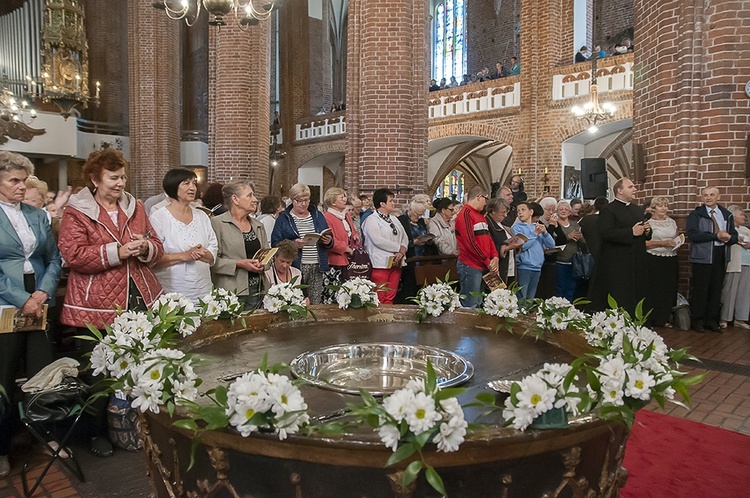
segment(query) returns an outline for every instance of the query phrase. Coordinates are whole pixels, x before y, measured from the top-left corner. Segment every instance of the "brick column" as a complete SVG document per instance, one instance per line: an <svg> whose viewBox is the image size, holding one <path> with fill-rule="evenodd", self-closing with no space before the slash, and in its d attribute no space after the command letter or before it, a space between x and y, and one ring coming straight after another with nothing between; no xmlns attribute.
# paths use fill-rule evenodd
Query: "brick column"
<svg viewBox="0 0 750 498"><path fill-rule="evenodd" d="M128 2L128 19L130 28L128 34L128 58L130 97L129 108L131 161L130 192L143 199L162 191L161 183L166 170L180 165L180 69L179 24L166 16L163 11L154 9L149 2Z"/></svg>
<svg viewBox="0 0 750 498"><path fill-rule="evenodd" d="M268 192L269 170L270 85L269 32L268 22L262 22L243 32L236 24L233 16L227 16L228 25L218 30L212 27L209 33L209 176L211 182L225 183L233 179L248 179L255 182L257 195L262 196Z"/></svg>
<svg viewBox="0 0 750 498"><path fill-rule="evenodd" d="M351 0L349 4L347 92L347 114L346 187L354 192L398 185L413 188L415 194L426 190L427 141L428 33L428 0Z"/></svg>

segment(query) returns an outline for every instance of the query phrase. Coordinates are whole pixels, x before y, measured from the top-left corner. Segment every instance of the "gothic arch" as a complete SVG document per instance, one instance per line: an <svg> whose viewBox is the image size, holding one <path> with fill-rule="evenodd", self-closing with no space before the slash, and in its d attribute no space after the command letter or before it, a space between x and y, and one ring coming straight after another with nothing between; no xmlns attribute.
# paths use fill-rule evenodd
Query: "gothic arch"
<svg viewBox="0 0 750 498"><path fill-rule="evenodd" d="M345 154L346 148L346 142L344 138L339 140L333 140L295 147L295 153L294 157L295 161L295 168L297 169L311 160L318 156L334 152L340 152L341 154Z"/></svg>
<svg viewBox="0 0 750 498"><path fill-rule="evenodd" d="M515 134L511 132L506 128L502 128L492 123L480 123L467 121L463 122L429 126L428 135L428 141L455 136L465 136L486 137L512 146L515 139Z"/></svg>

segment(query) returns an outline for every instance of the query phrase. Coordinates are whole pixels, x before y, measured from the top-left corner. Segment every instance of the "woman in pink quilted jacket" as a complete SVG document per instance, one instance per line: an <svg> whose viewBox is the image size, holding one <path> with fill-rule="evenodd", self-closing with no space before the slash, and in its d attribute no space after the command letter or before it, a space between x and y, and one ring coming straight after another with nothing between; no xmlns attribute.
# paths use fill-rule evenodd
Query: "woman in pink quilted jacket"
<svg viewBox="0 0 750 498"><path fill-rule="evenodd" d="M112 148L90 153L83 169L83 175L89 186L71 196L62 218L59 242L59 249L70 270L61 319L64 324L76 327L85 327L88 322L99 328L114 321L117 308L132 310L145 310L162 294L162 288L150 267L162 257L164 251L161 241L155 235L142 203L125 191L128 165L120 152Z"/></svg>

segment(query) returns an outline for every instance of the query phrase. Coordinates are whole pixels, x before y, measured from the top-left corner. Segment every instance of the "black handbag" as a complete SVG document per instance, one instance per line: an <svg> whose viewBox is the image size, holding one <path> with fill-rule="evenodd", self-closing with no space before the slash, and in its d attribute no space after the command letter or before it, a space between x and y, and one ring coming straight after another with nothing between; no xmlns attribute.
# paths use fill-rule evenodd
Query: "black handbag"
<svg viewBox="0 0 750 498"><path fill-rule="evenodd" d="M372 266L370 258L363 246L361 244L353 248L352 254L348 255L348 263L342 272L342 280L348 280L352 278L359 277L370 279L372 274Z"/></svg>
<svg viewBox="0 0 750 498"><path fill-rule="evenodd" d="M33 393L26 393L24 398L25 414L26 418L34 422L52 422L64 420L74 414L83 407L90 387L78 378L67 376L60 385L47 390Z"/></svg>
<svg viewBox="0 0 750 498"><path fill-rule="evenodd" d="M572 261L572 266L573 276L578 279L590 279L593 272L594 259L591 253L583 251L579 249L573 256Z"/></svg>

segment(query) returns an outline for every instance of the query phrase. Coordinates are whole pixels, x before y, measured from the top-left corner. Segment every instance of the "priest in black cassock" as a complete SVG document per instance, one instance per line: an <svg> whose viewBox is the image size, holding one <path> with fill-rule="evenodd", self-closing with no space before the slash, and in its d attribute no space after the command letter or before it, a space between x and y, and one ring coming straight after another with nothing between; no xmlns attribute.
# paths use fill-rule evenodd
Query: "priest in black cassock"
<svg viewBox="0 0 750 498"><path fill-rule="evenodd" d="M597 260L591 296L591 309L596 312L608 308L608 295L612 295L620 307L633 314L637 304L645 295L644 290L648 280L645 274L644 263L646 252L645 241L651 237L651 229L640 206L633 204L636 188L632 181L624 178L614 184L615 200L600 209L597 224L602 241L600 256Z"/></svg>

